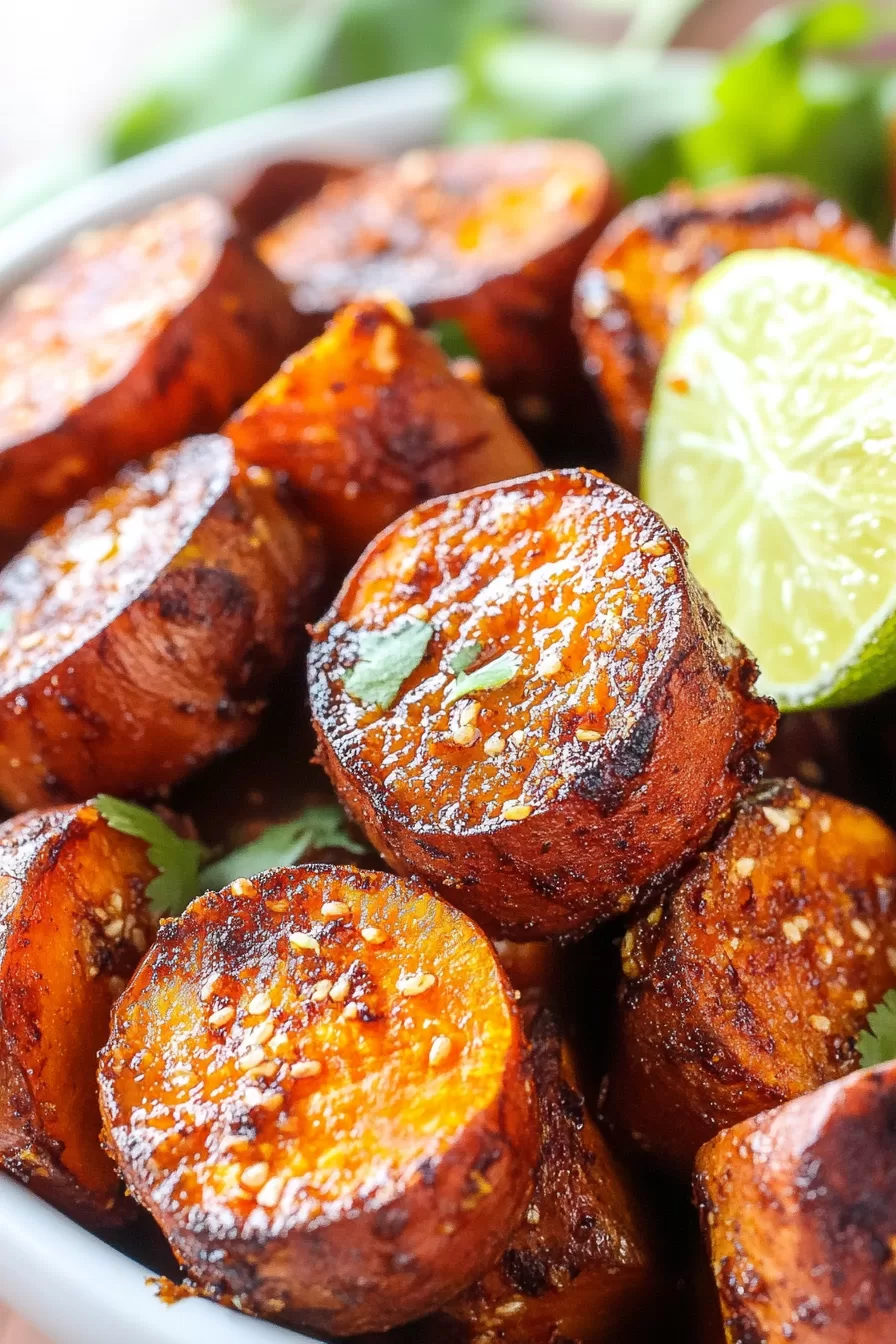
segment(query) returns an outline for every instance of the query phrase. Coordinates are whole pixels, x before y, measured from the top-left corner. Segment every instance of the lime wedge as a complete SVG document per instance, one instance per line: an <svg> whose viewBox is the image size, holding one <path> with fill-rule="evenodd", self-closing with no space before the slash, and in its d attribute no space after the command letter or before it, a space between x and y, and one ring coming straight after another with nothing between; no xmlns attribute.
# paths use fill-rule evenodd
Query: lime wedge
<svg viewBox="0 0 896 1344"><path fill-rule="evenodd" d="M809 252L786 249L737 253L717 266L693 288L679 327L660 366L647 434L642 479L643 497L687 539L691 567L737 635L755 655L762 671L761 686L784 710L855 703L896 685L896 300L887 281Z"/></svg>

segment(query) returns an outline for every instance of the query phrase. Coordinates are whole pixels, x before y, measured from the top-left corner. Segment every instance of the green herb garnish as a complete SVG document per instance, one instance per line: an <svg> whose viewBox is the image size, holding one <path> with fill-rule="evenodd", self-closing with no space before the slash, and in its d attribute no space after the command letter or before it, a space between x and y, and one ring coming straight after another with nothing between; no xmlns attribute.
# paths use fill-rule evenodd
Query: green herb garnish
<svg viewBox="0 0 896 1344"><path fill-rule="evenodd" d="M382 631L359 631L357 637L358 659L352 667L342 671L342 681L347 692L361 703L387 709L395 702L405 681L422 662L433 634L433 625L412 617L405 617Z"/></svg>
<svg viewBox="0 0 896 1344"><path fill-rule="evenodd" d="M459 699L478 692L497 688L511 681L518 673L522 665L522 659L517 653L506 652L498 657L469 674L461 670L445 696L445 705L449 706Z"/></svg>
<svg viewBox="0 0 896 1344"><path fill-rule="evenodd" d="M477 641L461 646L457 651L448 661L449 669L457 676L464 672L478 657L482 650L482 644Z"/></svg>
<svg viewBox="0 0 896 1344"><path fill-rule="evenodd" d="M478 359L477 352L471 343L462 324L455 319L443 319L433 323L429 329L439 342L446 357L451 359L464 357Z"/></svg>
<svg viewBox="0 0 896 1344"><path fill-rule="evenodd" d="M867 1029L862 1031L857 1038L857 1049L863 1067L869 1067L896 1059L896 990L890 990L868 1016Z"/></svg>
<svg viewBox="0 0 896 1344"><path fill-rule="evenodd" d="M336 804L307 807L297 818L269 827L254 840L205 866L198 875L201 889L219 890L240 878L251 878L268 869L290 866L311 851L336 847L358 855L367 851L347 830L345 815Z"/></svg>
<svg viewBox="0 0 896 1344"><path fill-rule="evenodd" d="M199 892L199 868L203 851L201 846L196 840L182 838L155 813L146 808L103 793L90 801L112 828L124 834L147 841L147 858L158 870L158 876L149 883L146 893L152 908L158 914L180 915Z"/></svg>

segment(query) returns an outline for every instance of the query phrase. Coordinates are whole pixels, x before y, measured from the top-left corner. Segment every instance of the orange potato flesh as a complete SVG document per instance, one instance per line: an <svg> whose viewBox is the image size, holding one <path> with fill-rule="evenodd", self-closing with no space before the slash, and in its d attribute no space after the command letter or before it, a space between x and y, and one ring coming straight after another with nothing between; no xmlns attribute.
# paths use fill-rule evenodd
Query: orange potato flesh
<svg viewBox="0 0 896 1344"><path fill-rule="evenodd" d="M99 1143L100 1121L95 1074L96 1053L108 1037L110 1009L155 933L155 920L144 898L146 885L157 873L146 857L146 844L112 830L92 807L80 806L26 814L0 826L0 1088L0 1161L5 1169L79 1221L96 1226L112 1226L130 1216L117 1173Z"/></svg>
<svg viewBox="0 0 896 1344"><path fill-rule="evenodd" d="M896 1304L893 1250L896 1239L896 1063L887 1063L832 1082L816 1092L725 1130L699 1151L695 1190L720 1296L728 1344L811 1344L882 1344L892 1338Z"/></svg>
<svg viewBox="0 0 896 1344"><path fill-rule="evenodd" d="M314 200L259 238L259 252L272 270L292 288L293 301L301 315L322 321L347 302L381 291L396 295L413 309L423 325L446 318L459 321L482 362L488 387L507 400L510 412L528 422L564 412L566 397L575 395L581 376L568 322L574 277L590 246L614 211L614 194L605 162L593 147L574 141L519 141L514 143L412 152L393 162L374 165L349 180L328 185Z"/></svg>
<svg viewBox="0 0 896 1344"><path fill-rule="evenodd" d="M466 1285L499 1253L527 1204L538 1129L518 1017L510 989L489 943L467 918L432 895L420 882L322 865L278 870L195 901L181 920L163 924L158 941L121 1001L100 1067L102 1105L108 1141L134 1193L160 1223L179 1259L204 1291L226 1295L237 1307L336 1334L384 1329L438 1307Z"/></svg>
<svg viewBox="0 0 896 1344"><path fill-rule="evenodd" d="M314 198L327 183L354 175L359 169L354 165L315 160L278 160L267 165L251 181L244 185L233 201L232 209L235 220L244 232L253 237L270 228L288 214Z"/></svg>
<svg viewBox="0 0 896 1344"><path fill-rule="evenodd" d="M163 205L135 223L79 235L56 262L13 295L0 312L0 553L7 557L43 522L113 476L122 465L193 433L217 429L229 413L267 378L301 339L303 329L282 286L238 236L228 211L211 197L193 196Z"/></svg>
<svg viewBox="0 0 896 1344"><path fill-rule="evenodd" d="M455 376L436 342L413 326L404 305L368 301L341 309L324 334L291 359L224 427L242 460L285 471L298 490L310 515L323 527L329 548L347 567L376 534L412 506L435 495L529 473L539 468L537 455L507 417L500 403L473 382Z"/></svg>
<svg viewBox="0 0 896 1344"><path fill-rule="evenodd" d="M222 751L244 742L254 729L272 676L287 663L320 572L316 533L286 507L267 474L237 473L230 440L210 435L156 455L146 468L127 467L112 484L46 527L0 575L0 609L7 617L0 635L0 799L12 810L104 792L123 794L157 792Z"/></svg>
<svg viewBox="0 0 896 1344"><path fill-rule="evenodd" d="M817 251L852 264L879 271L892 271L888 255L867 226L850 218L836 202L823 199L807 185L784 178L759 177L697 191L681 183L659 195L639 200L622 211L597 241L582 267L575 288L574 325L586 367L614 420L624 463L629 474L636 472L658 364L694 283L717 262L739 250L784 247Z"/></svg>
<svg viewBox="0 0 896 1344"><path fill-rule="evenodd" d="M869 811L789 781L771 781L739 804L731 826L666 901L626 935L622 948L625 977L616 1054L609 1076L607 1110L645 1149L680 1169L688 1169L700 1144L725 1127L816 1088L856 1067L855 1039L870 1009L896 981L896 835Z"/></svg>
<svg viewBox="0 0 896 1344"><path fill-rule="evenodd" d="M552 472L448 497L409 513L376 540L354 568L325 619L314 629L309 665L312 710L323 762L340 798L393 868L419 873L496 935L523 940L581 930L632 906L637 889L675 868L704 843L724 813L759 772L755 751L774 732L774 706L751 695L755 667L688 574L680 541L645 505L595 472ZM423 657L387 710L352 698L343 681L358 658L358 632L398 629L408 617L429 622L433 632ZM482 646L467 674L503 655L516 655L519 670L503 684L447 705L453 658L470 644Z"/></svg>

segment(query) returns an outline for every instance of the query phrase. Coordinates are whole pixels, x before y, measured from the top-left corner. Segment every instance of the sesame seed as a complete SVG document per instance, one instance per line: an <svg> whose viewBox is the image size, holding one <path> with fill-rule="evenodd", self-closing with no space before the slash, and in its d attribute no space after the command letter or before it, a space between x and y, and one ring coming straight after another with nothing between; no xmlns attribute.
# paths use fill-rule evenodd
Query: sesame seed
<svg viewBox="0 0 896 1344"><path fill-rule="evenodd" d="M642 553L651 556L660 556L666 554L669 548L666 541L660 538L643 544L639 547Z"/></svg>
<svg viewBox="0 0 896 1344"><path fill-rule="evenodd" d="M549 652L542 657L538 665L537 670L538 674L544 677L551 677L557 675L562 669L562 660L559 654L554 652Z"/></svg>
<svg viewBox="0 0 896 1344"><path fill-rule="evenodd" d="M267 1162L262 1161L253 1164L243 1170L240 1176L240 1184L245 1188L251 1191L259 1191L268 1180L270 1168Z"/></svg>
<svg viewBox="0 0 896 1344"><path fill-rule="evenodd" d="M756 861L754 857L745 856L735 860L734 869L738 877L745 878L750 877L754 870Z"/></svg>
<svg viewBox="0 0 896 1344"><path fill-rule="evenodd" d="M537 1225L540 1221L540 1212L537 1207L533 1205L528 1208L526 1214L526 1222L532 1225Z"/></svg>
<svg viewBox="0 0 896 1344"><path fill-rule="evenodd" d="M123 910L123 900L120 892L114 891L109 898L109 907L114 913L121 914Z"/></svg>
<svg viewBox="0 0 896 1344"><path fill-rule="evenodd" d="M253 1108L262 1104L267 1094L258 1087L254 1085L249 1085L245 1090L243 1097L244 1102L248 1107Z"/></svg>
<svg viewBox="0 0 896 1344"><path fill-rule="evenodd" d="M259 1103L260 1107L268 1112L275 1113L282 1109L285 1098L281 1092L274 1090L265 1093Z"/></svg>
<svg viewBox="0 0 896 1344"><path fill-rule="evenodd" d="M429 990L436 982L436 977L429 973L419 972L412 975L402 972L399 976L396 986L398 993L407 997L414 997L422 994Z"/></svg>
<svg viewBox="0 0 896 1344"><path fill-rule="evenodd" d="M842 948L844 945L844 939L837 929L830 925L825 928L825 933L828 940L835 948Z"/></svg>
<svg viewBox="0 0 896 1344"><path fill-rule="evenodd" d="M421 604L417 603L410 606L407 613L411 618L422 621L426 621L428 613L425 607Z"/></svg>
<svg viewBox="0 0 896 1344"><path fill-rule="evenodd" d="M289 1072L290 1077L294 1079L303 1079L317 1076L322 1072L323 1066L321 1062L316 1060L305 1060L295 1063L290 1067Z"/></svg>
<svg viewBox="0 0 896 1344"><path fill-rule="evenodd" d="M342 974L333 985L329 992L329 997L332 1002L343 1002L347 999L351 989L351 983L347 974Z"/></svg>
<svg viewBox="0 0 896 1344"><path fill-rule="evenodd" d="M872 933L871 929L865 921L857 918L853 918L850 923L853 931L857 938L863 941L867 941L871 939Z"/></svg>
<svg viewBox="0 0 896 1344"><path fill-rule="evenodd" d="M677 568L673 565L669 565L664 572L664 576L666 583L671 585L676 582L678 575Z"/></svg>
<svg viewBox="0 0 896 1344"><path fill-rule="evenodd" d="M797 944L801 942L802 938L802 933L793 920L789 920L782 923L781 927L786 939L793 944Z"/></svg>
<svg viewBox="0 0 896 1344"><path fill-rule="evenodd" d="M349 1020L353 1020L358 1017L359 1007L357 1002L349 1002L344 1009L341 1015L343 1019Z"/></svg>
<svg viewBox="0 0 896 1344"><path fill-rule="evenodd" d="M428 1058L430 1066L437 1066L445 1061L451 1053L452 1045L450 1038L443 1035L439 1035L433 1038L430 1048Z"/></svg>
<svg viewBox="0 0 896 1344"><path fill-rule="evenodd" d="M256 1202L264 1208L274 1208L280 1201L285 1183L283 1177L271 1177L260 1189L256 1197Z"/></svg>
<svg viewBox="0 0 896 1344"><path fill-rule="evenodd" d="M857 989L853 995L853 1004L858 1009L866 1009L868 1005L867 993L862 989Z"/></svg>
<svg viewBox="0 0 896 1344"><path fill-rule="evenodd" d="M384 943L387 939L387 935L377 927L371 926L366 926L360 930L363 941L373 945L378 945Z"/></svg>
<svg viewBox="0 0 896 1344"><path fill-rule="evenodd" d="M260 1063L256 1064L245 1070L246 1077L258 1077L271 1078L277 1073L280 1066L280 1062L276 1060L264 1060Z"/></svg>
<svg viewBox="0 0 896 1344"><path fill-rule="evenodd" d="M269 1049L275 1051L290 1043L290 1037L287 1032L281 1031L276 1034L269 1042Z"/></svg>
<svg viewBox="0 0 896 1344"><path fill-rule="evenodd" d="M659 922L662 916L662 906L655 906L649 913L646 918L649 925L654 926Z"/></svg>
<svg viewBox="0 0 896 1344"><path fill-rule="evenodd" d="M379 372L387 376L395 372L399 364L399 359L396 347L396 332L393 326L385 324L378 326L372 338L369 357L371 366Z"/></svg>
<svg viewBox="0 0 896 1344"><path fill-rule="evenodd" d="M320 953L320 945L317 939L307 933L300 931L294 931L289 934L288 940L291 947L297 951L311 951L316 953Z"/></svg>
<svg viewBox="0 0 896 1344"><path fill-rule="evenodd" d="M250 1044L254 1046L261 1046L266 1044L270 1039L274 1031L274 1025L269 1018L259 1024L249 1033L247 1038Z"/></svg>
<svg viewBox="0 0 896 1344"><path fill-rule="evenodd" d="M255 884L248 879L244 878L238 878L231 884L230 889L232 894L238 897L249 897L255 895L256 891Z"/></svg>
<svg viewBox="0 0 896 1344"><path fill-rule="evenodd" d="M886 957L890 969L896 972L896 948L888 947L886 950Z"/></svg>
<svg viewBox="0 0 896 1344"><path fill-rule="evenodd" d="M809 1017L809 1023L812 1028L820 1033L825 1034L831 1031L831 1023L829 1018L823 1015L818 1014L814 1014Z"/></svg>
<svg viewBox="0 0 896 1344"><path fill-rule="evenodd" d="M818 958L821 963L826 966L831 966L833 962L834 957L832 949L825 944L820 944L818 948Z"/></svg>
<svg viewBox="0 0 896 1344"><path fill-rule="evenodd" d="M808 929L810 925L810 921L804 914L794 915L793 922L802 933L805 933Z"/></svg>
<svg viewBox="0 0 896 1344"><path fill-rule="evenodd" d="M475 722L481 709L481 703L474 699L470 699L462 702L459 707L457 713L458 723L462 726L467 726Z"/></svg>
<svg viewBox="0 0 896 1344"><path fill-rule="evenodd" d="M500 755L505 749L506 743L505 739L501 734L496 732L487 739L484 744L484 751L487 756L492 757Z"/></svg>
<svg viewBox="0 0 896 1344"><path fill-rule="evenodd" d="M764 815L778 834L786 834L790 829L793 819L791 815L787 810L781 809L766 805L761 808Z"/></svg>
<svg viewBox="0 0 896 1344"><path fill-rule="evenodd" d="M733 951L737 951L740 945L740 941L739 937L733 936L729 941L729 946Z"/></svg>
<svg viewBox="0 0 896 1344"><path fill-rule="evenodd" d="M622 971L627 978L636 978L639 972L638 963L630 958L622 961Z"/></svg>
<svg viewBox="0 0 896 1344"><path fill-rule="evenodd" d="M27 651L37 647L42 641L45 635L40 631L35 631L22 636L18 641L20 649Z"/></svg>
<svg viewBox="0 0 896 1344"><path fill-rule="evenodd" d="M523 745L525 741L525 732L520 729L513 732L510 737L510 740L515 746L519 747Z"/></svg>
<svg viewBox="0 0 896 1344"><path fill-rule="evenodd" d="M268 910L274 913L284 913L289 907L289 901L282 899L269 900L265 903Z"/></svg>
<svg viewBox="0 0 896 1344"><path fill-rule="evenodd" d="M413 324L413 315L409 307L393 294L383 294L378 296L382 304L393 317L403 325L409 326Z"/></svg>
<svg viewBox="0 0 896 1344"><path fill-rule="evenodd" d="M453 742L457 745L462 747L471 745L479 738L480 734L479 730L474 724L458 724L452 731L451 736Z"/></svg>
<svg viewBox="0 0 896 1344"><path fill-rule="evenodd" d="M634 933L630 930L625 933L621 943L621 952L624 957L628 956L634 948Z"/></svg>
<svg viewBox="0 0 896 1344"><path fill-rule="evenodd" d="M821 813L818 818L818 824L819 830L823 833L829 832L831 828L831 819L830 815L826 813Z"/></svg>
<svg viewBox="0 0 896 1344"><path fill-rule="evenodd" d="M212 1013L209 1018L209 1025L213 1027L220 1027L225 1026L232 1022L236 1016L235 1009L231 1006L225 1006Z"/></svg>
<svg viewBox="0 0 896 1344"><path fill-rule="evenodd" d="M147 937L143 930L139 927L135 927L131 933L130 940L137 953L141 953L146 950L148 943Z"/></svg>
<svg viewBox="0 0 896 1344"><path fill-rule="evenodd" d="M246 1071L253 1068L264 1060L264 1051L258 1046L252 1048L243 1056L237 1061L237 1067L242 1071Z"/></svg>
<svg viewBox="0 0 896 1344"><path fill-rule="evenodd" d="M332 988L333 982L328 979L322 979L313 986L310 996L311 1000L315 1002L323 1002L328 996Z"/></svg>
<svg viewBox="0 0 896 1344"><path fill-rule="evenodd" d="M516 802L505 802L502 807L501 814L503 819L511 821L525 820L532 812L532 806L527 804Z"/></svg>
<svg viewBox="0 0 896 1344"><path fill-rule="evenodd" d="M247 1005L246 1012L249 1015L259 1015L267 1013L271 1007L271 999L267 992L262 991L254 996Z"/></svg>
<svg viewBox="0 0 896 1344"><path fill-rule="evenodd" d="M124 924L122 918L114 918L104 925L103 930L105 936L112 938L116 938L120 936L123 930Z"/></svg>
<svg viewBox="0 0 896 1344"><path fill-rule="evenodd" d="M339 918L350 915L351 911L349 906L345 902L339 901L327 901L322 904L321 911L321 916L326 919Z"/></svg>
<svg viewBox="0 0 896 1344"><path fill-rule="evenodd" d="M580 728L575 731L575 737L579 742L588 743L600 740L602 734L597 731L589 729Z"/></svg>

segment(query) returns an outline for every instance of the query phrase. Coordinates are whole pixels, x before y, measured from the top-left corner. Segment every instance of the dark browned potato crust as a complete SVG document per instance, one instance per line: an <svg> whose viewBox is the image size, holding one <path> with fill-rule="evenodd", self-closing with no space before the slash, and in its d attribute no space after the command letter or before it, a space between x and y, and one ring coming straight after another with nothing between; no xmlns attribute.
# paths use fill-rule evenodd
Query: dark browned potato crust
<svg viewBox="0 0 896 1344"><path fill-rule="evenodd" d="M833 1081L820 1090L722 1132L698 1153L695 1192L718 1286L729 1344L881 1344L892 1339L896 1320L896 1277L893 1266L896 1220L896 1064L889 1063Z"/></svg>
<svg viewBox="0 0 896 1344"><path fill-rule="evenodd" d="M538 456L508 418L501 403L468 378L457 377L435 340L413 326L410 312L402 303L369 300L343 308L320 337L292 358L224 427L242 460L285 472L299 493L310 516L323 528L328 549L339 563L339 579L376 534L411 507L436 495L531 473L540 467Z"/></svg>
<svg viewBox="0 0 896 1344"><path fill-rule="evenodd" d="M640 889L675 869L705 843L730 806L758 774L756 750L773 734L776 710L751 692L756 669L688 573L681 541L646 506L602 476L582 470L548 473L447 497L412 511L380 535L357 564L325 619L314 629L309 668L312 709L323 763L345 806L396 871L419 873L496 935L522 940L577 931L631 908ZM343 685L344 670L356 663L358 631L380 631L409 616L428 621L435 629L424 658L387 711L355 701ZM521 659L520 672L503 685L446 708L451 658L471 641L483 646L472 668L513 652Z"/></svg>
<svg viewBox="0 0 896 1344"><path fill-rule="evenodd" d="M606 164L593 147L574 141L521 141L513 143L414 151L393 162L375 165L348 181L330 184L310 203L259 239L259 254L291 288L298 312L321 323L345 303L376 292L391 292L413 308L422 325L445 319L459 320L483 365L487 386L506 399L513 416L537 422L563 410L566 397L579 395L578 357L568 324L574 277L589 248L612 215L615 199Z"/></svg>
<svg viewBox="0 0 896 1344"><path fill-rule="evenodd" d="M147 467L126 467L113 484L46 527L0 575L0 607L7 625L0 633L0 799L12 810L107 792L126 795L160 791L219 753L244 742L253 731L273 677L288 661L321 573L316 533L282 500L268 473L237 472L230 440L209 435L156 455Z"/></svg>
<svg viewBox="0 0 896 1344"><path fill-rule="evenodd" d="M0 1162L3 1168L78 1221L93 1226L114 1226L131 1216L116 1171L99 1143L100 1118L95 1077L95 1054L107 1039L112 1006L155 934L156 921L145 900L145 888L157 872L147 859L145 843L111 830L93 807L81 806L24 814L0 826Z"/></svg>
<svg viewBox="0 0 896 1344"><path fill-rule="evenodd" d="M312 200L327 183L352 176L359 171L359 166L320 160L290 159L270 163L241 188L233 200L232 211L237 224L248 236L253 237L270 228L290 213Z"/></svg>
<svg viewBox="0 0 896 1344"><path fill-rule="evenodd" d="M164 922L157 941L116 1009L110 1041L100 1061L101 1102L108 1141L135 1196L151 1211L197 1285L245 1310L337 1334L382 1330L437 1308L470 1283L504 1246L528 1203L537 1148L537 1120L520 1024L512 992L489 943L472 922L413 880L322 865L272 871L193 902L181 920Z"/></svg>
<svg viewBox="0 0 896 1344"><path fill-rule="evenodd" d="M886 251L867 226L850 218L835 201L822 199L809 185L785 178L756 177L697 191L681 183L654 197L643 198L623 210L598 239L580 271L575 290L574 323L586 369L607 406L617 432L627 479L635 477L658 364L689 292L698 278L727 255L741 250L786 247L817 251L862 267L889 272L893 269Z"/></svg>
<svg viewBox="0 0 896 1344"><path fill-rule="evenodd" d="M723 1128L816 1088L856 1067L855 1039L870 1009L896 981L896 836L871 812L789 781L768 781L737 806L731 826L667 899L627 934L622 944L624 983L615 1058L609 1073L607 1112L647 1150L680 1169L688 1169L699 1145Z"/></svg>
<svg viewBox="0 0 896 1344"><path fill-rule="evenodd" d="M499 1260L485 1275L433 1318L414 1327L419 1344L471 1344L486 1339L491 1344L557 1344L558 1339L583 1344L616 1344L638 1321L645 1323L662 1292L658 1275L632 1191L586 1108L572 1055L553 1011L537 1009L529 1031L534 1079L539 1103L541 1147L530 1206Z"/></svg>
<svg viewBox="0 0 896 1344"><path fill-rule="evenodd" d="M216 430L229 413L254 391L303 340L303 329L282 286L241 239L226 208L208 196L193 196L163 205L135 223L80 235L55 263L15 293L0 312L0 557L6 559L39 525L109 478L122 466L193 433Z"/></svg>

